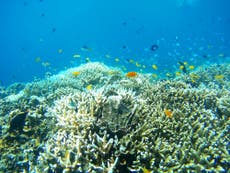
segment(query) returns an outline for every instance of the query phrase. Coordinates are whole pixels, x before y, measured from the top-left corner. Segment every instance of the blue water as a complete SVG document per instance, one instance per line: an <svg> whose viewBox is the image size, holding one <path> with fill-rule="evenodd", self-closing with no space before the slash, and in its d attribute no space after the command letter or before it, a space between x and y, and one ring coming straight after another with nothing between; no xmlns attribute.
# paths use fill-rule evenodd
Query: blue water
<svg viewBox="0 0 230 173"><path fill-rule="evenodd" d="M98 61L103 62L108 65L119 66L128 71L131 70L153 73L151 65L156 64L160 72L165 73L178 69L178 61L184 62L185 61L194 66L207 65L214 63L220 63L229 62L230 50L229 51L230 25L229 0L146 0L142 1L136 0L118 0L114 1L102 0L19 0L2 0L0 3L0 19L1 23L0 32L0 77L1 85L7 85L17 82L26 82L31 81L35 78L42 78L47 74L54 74L69 67L72 67L87 62L86 57L93 61ZM141 68L129 62L130 59L147 67ZM158 49L154 51L150 50L151 45L159 45ZM73 58L73 54L79 54L81 58ZM87 47L87 50L82 50L82 47ZM109 59L104 56L109 54Z"/></svg>

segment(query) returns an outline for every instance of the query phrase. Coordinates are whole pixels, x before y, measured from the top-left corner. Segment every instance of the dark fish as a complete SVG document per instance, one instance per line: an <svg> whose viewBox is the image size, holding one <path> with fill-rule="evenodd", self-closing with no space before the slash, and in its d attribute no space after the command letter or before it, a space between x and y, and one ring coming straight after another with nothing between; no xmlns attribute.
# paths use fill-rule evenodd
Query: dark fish
<svg viewBox="0 0 230 173"><path fill-rule="evenodd" d="M159 47L157 44L156 44L155 44L151 46L150 49L151 51L155 51L160 48Z"/></svg>
<svg viewBox="0 0 230 173"><path fill-rule="evenodd" d="M122 47L122 49L126 49L127 48L124 44Z"/></svg>
<svg viewBox="0 0 230 173"><path fill-rule="evenodd" d="M83 44L82 49L88 49L90 48L86 45L84 45Z"/></svg>
<svg viewBox="0 0 230 173"><path fill-rule="evenodd" d="M204 55L201 56L204 58L208 58L208 56L204 54Z"/></svg>
<svg viewBox="0 0 230 173"><path fill-rule="evenodd" d="M56 28L52 28L52 32L56 32Z"/></svg>
<svg viewBox="0 0 230 173"><path fill-rule="evenodd" d="M22 5L27 6L28 4L28 2L24 1L24 4Z"/></svg>
<svg viewBox="0 0 230 173"><path fill-rule="evenodd" d="M93 49L87 46L88 45L83 45L81 48L82 51L91 51Z"/></svg>
<svg viewBox="0 0 230 173"><path fill-rule="evenodd" d="M187 71L186 67L184 63L179 61L180 62L178 62L180 66L183 66L182 70L181 68L182 72L187 73Z"/></svg>
<svg viewBox="0 0 230 173"><path fill-rule="evenodd" d="M122 23L123 26L127 26L127 22L125 21L123 22Z"/></svg>
<svg viewBox="0 0 230 173"><path fill-rule="evenodd" d="M41 13L41 17L44 17L45 15L45 13Z"/></svg>

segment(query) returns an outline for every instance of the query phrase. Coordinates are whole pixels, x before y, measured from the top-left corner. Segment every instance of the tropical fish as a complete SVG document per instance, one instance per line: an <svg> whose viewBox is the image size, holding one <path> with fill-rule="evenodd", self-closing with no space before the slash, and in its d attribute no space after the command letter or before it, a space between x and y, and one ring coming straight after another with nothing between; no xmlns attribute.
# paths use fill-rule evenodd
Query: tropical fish
<svg viewBox="0 0 230 173"><path fill-rule="evenodd" d="M137 62L135 63L136 67L142 67L140 66L142 65Z"/></svg>
<svg viewBox="0 0 230 173"><path fill-rule="evenodd" d="M86 62L90 62L90 58L88 57L85 58Z"/></svg>
<svg viewBox="0 0 230 173"><path fill-rule="evenodd" d="M77 76L81 73L78 71L74 71L73 70L72 75L76 77Z"/></svg>
<svg viewBox="0 0 230 173"><path fill-rule="evenodd" d="M176 71L175 74L176 76L180 76L181 74L181 72Z"/></svg>
<svg viewBox="0 0 230 173"><path fill-rule="evenodd" d="M224 53L220 53L218 56L222 58L223 57L225 57L225 54Z"/></svg>
<svg viewBox="0 0 230 173"><path fill-rule="evenodd" d="M42 66L47 67L51 65L50 62L44 62L43 61Z"/></svg>
<svg viewBox="0 0 230 173"><path fill-rule="evenodd" d="M121 60L119 58L115 58L115 61L118 62Z"/></svg>
<svg viewBox="0 0 230 173"><path fill-rule="evenodd" d="M36 57L35 60L36 64L37 63L41 62L41 58L40 57Z"/></svg>
<svg viewBox="0 0 230 173"><path fill-rule="evenodd" d="M164 110L165 115L169 118L172 118L172 114L173 114L171 110L167 109Z"/></svg>
<svg viewBox="0 0 230 173"><path fill-rule="evenodd" d="M56 28L52 28L52 32L56 32Z"/></svg>
<svg viewBox="0 0 230 173"><path fill-rule="evenodd" d="M187 64L182 62L178 61L180 62L178 62L180 66L179 65L180 70L181 70L185 73L187 73L187 70L185 65Z"/></svg>
<svg viewBox="0 0 230 173"><path fill-rule="evenodd" d="M61 54L63 53L63 49L58 49L58 53Z"/></svg>
<svg viewBox="0 0 230 173"><path fill-rule="evenodd" d="M152 67L154 70L157 70L158 68L156 64L153 64Z"/></svg>
<svg viewBox="0 0 230 173"><path fill-rule="evenodd" d="M160 47L156 44L153 44L150 48L151 51L155 51Z"/></svg>
<svg viewBox="0 0 230 173"><path fill-rule="evenodd" d="M152 74L153 79L154 78L157 78L157 74Z"/></svg>
<svg viewBox="0 0 230 173"><path fill-rule="evenodd" d="M82 51L91 51L93 49L87 46L88 45L83 45L81 48Z"/></svg>
<svg viewBox="0 0 230 173"><path fill-rule="evenodd" d="M93 85L91 84L90 84L86 86L87 91L88 90L92 90Z"/></svg>
<svg viewBox="0 0 230 173"><path fill-rule="evenodd" d="M105 55L106 58L110 58L111 56L108 54Z"/></svg>
<svg viewBox="0 0 230 173"><path fill-rule="evenodd" d="M80 58L82 56L79 54L75 54L74 53L73 58Z"/></svg>
<svg viewBox="0 0 230 173"><path fill-rule="evenodd" d="M220 80L224 78L224 75L215 75L215 79L218 80Z"/></svg>
<svg viewBox="0 0 230 173"><path fill-rule="evenodd" d="M150 173L152 172L148 169L144 167L143 166L142 171L144 173Z"/></svg>
<svg viewBox="0 0 230 173"><path fill-rule="evenodd" d="M131 71L132 72L128 72L126 75L126 77L130 78L137 77L138 73L137 75L137 72Z"/></svg>

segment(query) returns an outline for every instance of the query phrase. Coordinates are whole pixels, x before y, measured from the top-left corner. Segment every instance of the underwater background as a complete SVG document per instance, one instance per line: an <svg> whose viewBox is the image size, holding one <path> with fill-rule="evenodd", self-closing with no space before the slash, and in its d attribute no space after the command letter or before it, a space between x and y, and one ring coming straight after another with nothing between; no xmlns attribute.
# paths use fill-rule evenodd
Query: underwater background
<svg viewBox="0 0 230 173"><path fill-rule="evenodd" d="M9 0L0 2L0 127L0 173L161 173L218 173L227 173L230 169L230 52L229 48L230 28L230 15L229 10L230 4L229 0L145 0L141 1L121 0L112 1L98 0Z"/></svg>
<svg viewBox="0 0 230 173"><path fill-rule="evenodd" d="M230 2L225 0L146 0L142 2L138 1L123 1L119 0L115 2L101 0L97 1L89 0L66 1L60 0L53 1L51 0L11 1L1 1L0 12L1 25L0 30L0 48L1 62L0 64L1 84L6 86L15 82L22 82L31 81L35 78L42 78L47 74L54 74L66 68L74 66L87 62L87 57L92 61L96 61L103 62L108 65L123 67L125 69L138 71L141 69L145 72L149 73L153 71L151 65L156 64L163 76L168 72L174 71L179 68L178 61L185 62L197 66L205 64L218 63L229 61L229 55L230 19L229 10ZM152 45L159 45L158 49L154 51L150 49ZM75 54L79 54L82 58L73 58ZM130 63L129 59L138 63L137 65ZM139 64L147 66L143 68L140 67L136 68ZM105 58L107 54L111 58Z"/></svg>

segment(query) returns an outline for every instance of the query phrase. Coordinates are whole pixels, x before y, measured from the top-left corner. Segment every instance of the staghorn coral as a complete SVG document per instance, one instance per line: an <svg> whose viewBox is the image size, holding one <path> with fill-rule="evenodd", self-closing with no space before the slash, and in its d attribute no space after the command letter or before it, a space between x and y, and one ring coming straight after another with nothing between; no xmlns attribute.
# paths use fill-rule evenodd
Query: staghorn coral
<svg viewBox="0 0 230 173"><path fill-rule="evenodd" d="M152 82L150 78L146 75L139 74L137 78L128 79L121 73L110 74L111 69L97 63L89 63L78 68L64 72L48 79L26 85L24 89L24 94L18 100L20 106L16 106L14 102L3 98L0 106L6 106L5 110L9 110L7 118L2 114L1 125L6 124L3 129L0 144L1 156L0 169L3 173L9 170L35 172L143 172L143 169L154 172L226 172L229 168L229 131L230 127L229 114L229 91L226 86L229 81L225 80L220 89L219 84L205 81L211 84L204 88L201 83L195 87L193 83L186 81L187 77L181 79ZM10 123L18 113L27 111L29 107L23 126L23 130L15 129L9 133ZM91 77L94 72L98 82L94 81L94 89L89 91L85 90L85 84L84 79L92 83ZM70 74L73 70L82 72L75 78ZM168 110L172 113L170 117L165 115L164 110ZM29 88L29 92L25 92L25 88ZM39 88L43 88L41 93Z"/></svg>

